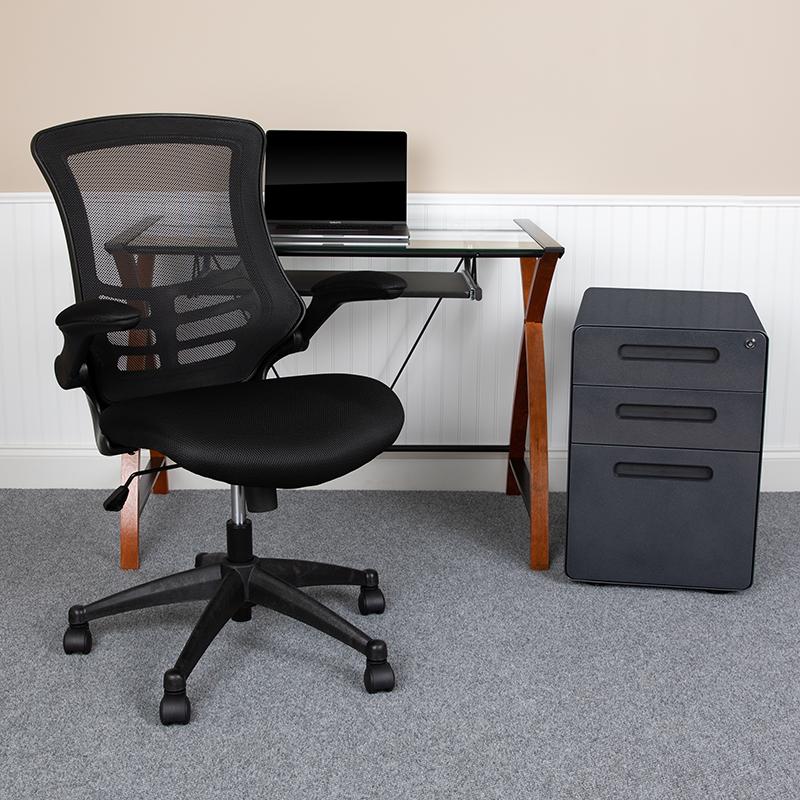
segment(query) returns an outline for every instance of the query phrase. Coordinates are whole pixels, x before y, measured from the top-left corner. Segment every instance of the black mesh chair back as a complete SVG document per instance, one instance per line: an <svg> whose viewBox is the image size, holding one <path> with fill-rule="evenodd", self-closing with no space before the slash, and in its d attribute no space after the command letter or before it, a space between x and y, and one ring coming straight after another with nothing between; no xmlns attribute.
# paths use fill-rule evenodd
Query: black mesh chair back
<svg viewBox="0 0 800 800"><path fill-rule="evenodd" d="M63 125L39 132L32 143L32 151L55 196L66 232L77 300L108 299L130 304L139 310L143 319L137 328L96 337L91 350L91 371L95 390L104 403L172 391L242 381L256 373L266 354L286 339L302 318L304 306L282 270L267 233L262 204L264 132L253 122L213 117L166 115L140 115L102 118Z"/></svg>

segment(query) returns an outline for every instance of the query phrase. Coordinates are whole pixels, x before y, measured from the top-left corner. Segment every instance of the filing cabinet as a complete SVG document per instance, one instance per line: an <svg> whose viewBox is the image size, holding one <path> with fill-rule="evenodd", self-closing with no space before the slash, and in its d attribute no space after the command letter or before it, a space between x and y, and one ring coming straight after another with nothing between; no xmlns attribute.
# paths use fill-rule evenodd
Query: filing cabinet
<svg viewBox="0 0 800 800"><path fill-rule="evenodd" d="M768 338L747 296L737 293L591 288L585 292L573 332L566 557L565 572L573 580L728 591L746 589L752 584L763 429Z"/></svg>

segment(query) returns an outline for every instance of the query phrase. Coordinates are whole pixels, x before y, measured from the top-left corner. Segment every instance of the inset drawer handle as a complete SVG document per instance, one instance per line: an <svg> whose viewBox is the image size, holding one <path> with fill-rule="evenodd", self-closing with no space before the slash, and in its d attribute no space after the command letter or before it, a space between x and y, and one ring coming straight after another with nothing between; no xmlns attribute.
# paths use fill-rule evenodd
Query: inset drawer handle
<svg viewBox="0 0 800 800"><path fill-rule="evenodd" d="M618 349L619 357L625 360L649 360L703 362L710 363L716 362L719 358L719 349L712 347L670 346L648 345L629 345L621 345Z"/></svg>
<svg viewBox="0 0 800 800"><path fill-rule="evenodd" d="M716 409L709 407L698 407L671 405L624 404L619 404L616 408L617 418L626 419L695 422L713 422L717 416Z"/></svg>
<svg viewBox="0 0 800 800"><path fill-rule="evenodd" d="M677 465L667 464L654 464L627 462L617 462L614 467L614 472L617 477L630 478L649 478L691 480L710 480L713 476L713 471L710 467L702 466Z"/></svg>

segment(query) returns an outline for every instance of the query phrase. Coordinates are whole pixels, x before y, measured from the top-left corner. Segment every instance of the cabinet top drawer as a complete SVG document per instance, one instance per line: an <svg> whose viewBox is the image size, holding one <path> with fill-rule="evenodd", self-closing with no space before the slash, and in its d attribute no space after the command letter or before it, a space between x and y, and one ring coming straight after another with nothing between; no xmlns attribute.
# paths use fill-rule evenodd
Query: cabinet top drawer
<svg viewBox="0 0 800 800"><path fill-rule="evenodd" d="M764 392L766 373L767 338L762 331L696 330L621 327L579 326L573 332L573 366L572 379L574 384Z"/></svg>

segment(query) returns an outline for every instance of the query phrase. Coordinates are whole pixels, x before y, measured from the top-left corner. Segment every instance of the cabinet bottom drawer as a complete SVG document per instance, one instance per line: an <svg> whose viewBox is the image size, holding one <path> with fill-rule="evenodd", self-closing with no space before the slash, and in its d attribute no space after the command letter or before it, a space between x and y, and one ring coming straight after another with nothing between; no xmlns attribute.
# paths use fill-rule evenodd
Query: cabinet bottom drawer
<svg viewBox="0 0 800 800"><path fill-rule="evenodd" d="M566 573L573 580L727 590L745 590L752 582L760 460L759 453L572 444L570 449L566 557Z"/></svg>

